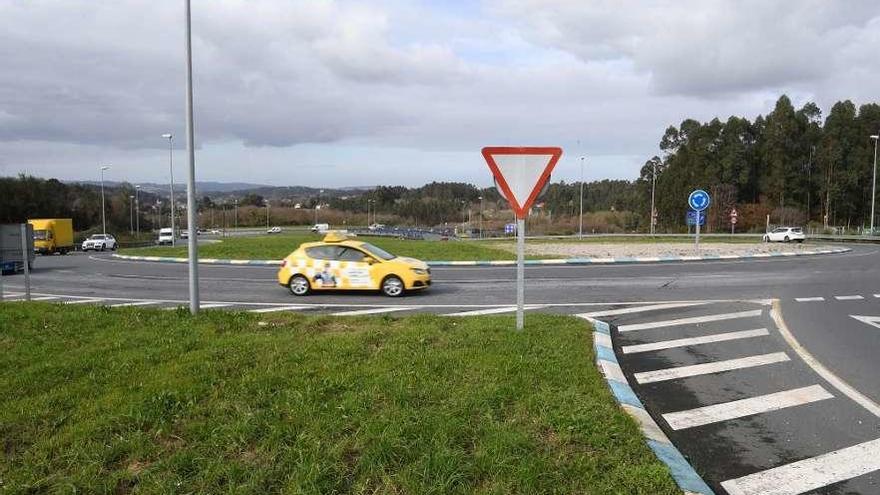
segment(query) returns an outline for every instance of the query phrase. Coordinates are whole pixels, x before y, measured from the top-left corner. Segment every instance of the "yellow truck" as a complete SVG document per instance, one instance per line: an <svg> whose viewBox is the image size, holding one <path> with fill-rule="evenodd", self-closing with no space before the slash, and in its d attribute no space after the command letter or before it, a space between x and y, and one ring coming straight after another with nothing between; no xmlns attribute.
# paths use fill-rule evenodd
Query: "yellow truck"
<svg viewBox="0 0 880 495"><path fill-rule="evenodd" d="M29 219L28 223L32 225L34 230L34 251L42 254L52 254L56 253L65 254L74 249L74 236L72 219L55 218L57 219Z"/></svg>

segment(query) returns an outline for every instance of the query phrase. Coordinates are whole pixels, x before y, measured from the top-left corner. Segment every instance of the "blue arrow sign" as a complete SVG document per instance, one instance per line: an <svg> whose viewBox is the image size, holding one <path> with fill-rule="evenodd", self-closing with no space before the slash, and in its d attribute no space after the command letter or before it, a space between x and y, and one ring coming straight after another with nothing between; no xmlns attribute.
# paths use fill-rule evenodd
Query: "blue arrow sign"
<svg viewBox="0 0 880 495"><path fill-rule="evenodd" d="M699 189L693 191L688 198L688 203L690 207L694 210L698 211L702 211L709 207L710 202L710 198L708 193L703 190Z"/></svg>

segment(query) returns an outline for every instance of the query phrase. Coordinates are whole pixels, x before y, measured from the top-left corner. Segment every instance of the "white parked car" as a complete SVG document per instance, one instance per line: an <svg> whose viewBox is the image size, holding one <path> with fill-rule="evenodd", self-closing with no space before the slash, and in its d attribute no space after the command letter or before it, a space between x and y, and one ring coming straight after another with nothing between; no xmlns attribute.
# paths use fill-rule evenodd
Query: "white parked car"
<svg viewBox="0 0 880 495"><path fill-rule="evenodd" d="M98 251L113 250L117 250L117 241L112 235L106 234L94 234L88 238L83 242L81 247L82 251L86 251L93 250Z"/></svg>
<svg viewBox="0 0 880 495"><path fill-rule="evenodd" d="M795 242L802 243L805 239L805 235L801 227L777 227L763 236L763 242Z"/></svg>
<svg viewBox="0 0 880 495"><path fill-rule="evenodd" d="M267 230L267 234L272 234L281 233L282 231L281 227L275 226Z"/></svg>

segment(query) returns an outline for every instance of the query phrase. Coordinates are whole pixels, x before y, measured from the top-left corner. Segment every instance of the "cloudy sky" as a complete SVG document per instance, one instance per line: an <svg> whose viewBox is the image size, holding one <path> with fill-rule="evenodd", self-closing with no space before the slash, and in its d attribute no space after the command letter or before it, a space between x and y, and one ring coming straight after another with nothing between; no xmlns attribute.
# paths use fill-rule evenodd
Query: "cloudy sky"
<svg viewBox="0 0 880 495"><path fill-rule="evenodd" d="M479 151L484 145L559 145L566 151L553 179L578 179L580 155L587 155L586 179L635 177L644 161L654 155L664 128L689 117L703 120L735 114L751 117L768 111L782 92L798 105L815 100L825 112L836 100L880 101L880 3L875 0L602 1L576 0L397 1L193 0L194 80L198 179L309 186L417 185L432 181L464 180L484 185L492 183ZM97 179L99 165L110 164L109 180L168 181L166 132L175 134L175 179L184 179L184 52L183 0L0 0L0 175L26 173L64 179Z"/></svg>

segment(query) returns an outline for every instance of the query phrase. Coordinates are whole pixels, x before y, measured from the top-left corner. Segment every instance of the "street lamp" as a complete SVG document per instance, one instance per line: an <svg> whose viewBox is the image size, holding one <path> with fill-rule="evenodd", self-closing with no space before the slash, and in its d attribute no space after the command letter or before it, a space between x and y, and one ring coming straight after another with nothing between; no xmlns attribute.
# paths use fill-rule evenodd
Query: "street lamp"
<svg viewBox="0 0 880 495"><path fill-rule="evenodd" d="M583 198L584 176L584 168L585 156L581 156L580 159L581 164L580 173L580 181L579 204L579 239L582 239L583 235Z"/></svg>
<svg viewBox="0 0 880 495"><path fill-rule="evenodd" d="M320 208L321 194L323 194L324 190L322 189L320 190L319 191L317 201L315 205L314 216L315 214L315 225L317 225L318 221L318 209Z"/></svg>
<svg viewBox="0 0 880 495"><path fill-rule="evenodd" d="M139 204L139 191L141 187L140 185L135 185L135 201L136 223L136 236L139 240L139 219L140 215Z"/></svg>
<svg viewBox="0 0 880 495"><path fill-rule="evenodd" d="M104 182L104 172L110 168L109 166L100 166L101 176L101 193L102 215L102 230L104 235L106 236L106 228L105 205Z"/></svg>
<svg viewBox="0 0 880 495"><path fill-rule="evenodd" d="M479 196L478 198L480 202L480 207L479 228L479 238L482 239L483 235L483 196Z"/></svg>
<svg viewBox="0 0 880 495"><path fill-rule="evenodd" d="M871 219L870 223L871 231L870 229L871 235L874 235L875 210L876 188L877 148L878 144L878 140L880 140L880 135L873 135L869 137L874 141L874 164L873 169L872 190L871 213Z"/></svg>
<svg viewBox="0 0 880 495"><path fill-rule="evenodd" d="M652 160L653 165L652 178L651 202L650 223L650 231L652 237L655 233L655 195L656 173L656 160Z"/></svg>
<svg viewBox="0 0 880 495"><path fill-rule="evenodd" d="M265 200L264 201L266 206L267 222L267 231L269 230L270 226L270 204L268 199L267 199Z"/></svg>
<svg viewBox="0 0 880 495"><path fill-rule="evenodd" d="M175 226L175 209L174 194L173 163L173 134L167 133L162 135L162 137L168 139L169 145L169 163L170 185L170 207L172 238L172 246L175 246L175 239L176 235Z"/></svg>
<svg viewBox="0 0 880 495"><path fill-rule="evenodd" d="M130 203L130 235L134 235L134 195L129 195Z"/></svg>
<svg viewBox="0 0 880 495"><path fill-rule="evenodd" d="M236 199L234 199L234 229L237 229L237 223L238 217L237 212L238 200Z"/></svg>

